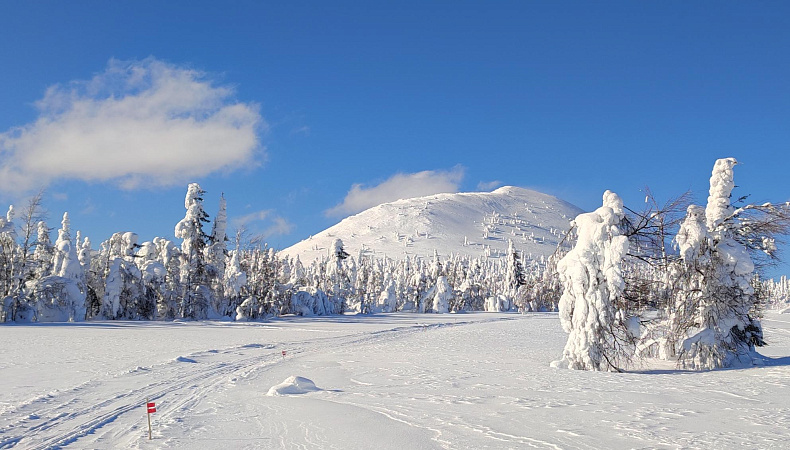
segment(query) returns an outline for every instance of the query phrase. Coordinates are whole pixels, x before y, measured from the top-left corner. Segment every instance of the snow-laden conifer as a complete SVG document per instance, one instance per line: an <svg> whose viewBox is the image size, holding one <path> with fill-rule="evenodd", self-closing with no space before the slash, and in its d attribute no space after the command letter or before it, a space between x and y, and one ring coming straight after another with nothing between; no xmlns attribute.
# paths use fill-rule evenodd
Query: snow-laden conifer
<svg viewBox="0 0 790 450"><path fill-rule="evenodd" d="M0 217L0 300L0 321L5 321L7 317L13 316L14 303L14 295L17 290L17 278L16 274L19 263L19 254L18 247L16 243L16 233L13 221L14 213L14 207L10 206L5 218Z"/></svg>
<svg viewBox="0 0 790 450"><path fill-rule="evenodd" d="M614 192L606 191L603 196L603 206L592 212L578 215L573 222L577 231L577 241L574 247L558 264L558 269L564 288L559 307L562 327L569 335L561 360L554 362L554 366L585 370L619 370L617 335L614 331L618 312L615 305L624 290L621 265L628 249L628 240L621 232L619 225L624 215L622 200Z"/></svg>
<svg viewBox="0 0 790 450"><path fill-rule="evenodd" d="M350 255L345 251L343 243L341 239L335 239L330 250L330 258L326 265L326 272L328 293L331 297L332 302L337 306L337 310L344 313L348 308L346 301L353 287L346 266L345 261Z"/></svg>
<svg viewBox="0 0 790 450"><path fill-rule="evenodd" d="M453 291L447 280L446 276L442 275L437 278L435 293L433 300L433 313L445 313L449 312L449 306L453 296Z"/></svg>
<svg viewBox="0 0 790 450"><path fill-rule="evenodd" d="M239 301L243 288L247 281L247 277L245 272L241 268L239 257L239 249L230 252L230 257L224 271L223 288L225 303L225 309L218 311L222 316L227 316L233 313Z"/></svg>
<svg viewBox="0 0 790 450"><path fill-rule="evenodd" d="M31 298L30 302L36 310L36 320L43 321L80 321L86 318L84 274L77 255L76 247L71 241L69 215L65 213L55 246L51 262L41 261L42 264L51 267L46 271L53 274L31 280L25 285Z"/></svg>
<svg viewBox="0 0 790 450"><path fill-rule="evenodd" d="M738 163L733 157L716 160L711 176L708 202L705 212L706 230L701 229L700 208L689 208L689 214L676 239L686 268L691 274L684 279L688 284L681 292L676 314L693 309L693 318L686 322L686 329L681 330L680 338L685 337L679 350L679 361L685 366L697 369L708 369L753 363L754 346L763 344L761 324L751 313L756 301L751 281L753 277L754 265L747 249L737 238L736 234L743 225L734 214L737 210L729 203L734 185L733 167ZM675 328L683 325L682 320Z"/></svg>
<svg viewBox="0 0 790 450"><path fill-rule="evenodd" d="M207 267L207 275L213 294L213 301L212 310L222 316L227 308L224 302L224 286L226 263L228 256L227 244L228 240L227 233L227 211L226 200L222 194L219 201L219 209L213 223L211 235L209 236L207 245L205 249L205 256Z"/></svg>
<svg viewBox="0 0 790 450"><path fill-rule="evenodd" d="M520 255L514 246L513 241L509 239L506 257L505 286L507 297L522 310L528 309L527 303L521 294L521 289L526 283L524 270Z"/></svg>
<svg viewBox="0 0 790 450"><path fill-rule="evenodd" d="M396 291L396 283L390 273L385 274L384 288L379 295L378 300L377 307L375 312L383 312L387 313L396 311L398 301Z"/></svg>
<svg viewBox="0 0 790 450"><path fill-rule="evenodd" d="M203 230L203 224L208 222L208 215L203 208L203 197L205 193L197 183L190 183L185 198L186 215L175 227L175 237L182 239L180 280L184 290L181 306L181 317L196 319L204 319L208 317L211 304L211 295L208 283L207 265L204 254L208 239Z"/></svg>

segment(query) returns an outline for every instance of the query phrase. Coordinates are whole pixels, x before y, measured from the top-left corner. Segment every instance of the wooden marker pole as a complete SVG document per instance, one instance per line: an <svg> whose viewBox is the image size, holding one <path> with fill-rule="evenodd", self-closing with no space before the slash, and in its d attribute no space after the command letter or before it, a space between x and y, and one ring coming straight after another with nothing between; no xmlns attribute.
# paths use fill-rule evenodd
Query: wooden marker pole
<svg viewBox="0 0 790 450"><path fill-rule="evenodd" d="M152 440L152 431L150 413L148 410L149 398L146 398L147 415L149 432L149 440Z"/></svg>
<svg viewBox="0 0 790 450"><path fill-rule="evenodd" d="M157 412L156 411L155 403L150 402L150 398L146 398L146 404L147 414L149 433L149 440L153 440L152 439L151 413Z"/></svg>

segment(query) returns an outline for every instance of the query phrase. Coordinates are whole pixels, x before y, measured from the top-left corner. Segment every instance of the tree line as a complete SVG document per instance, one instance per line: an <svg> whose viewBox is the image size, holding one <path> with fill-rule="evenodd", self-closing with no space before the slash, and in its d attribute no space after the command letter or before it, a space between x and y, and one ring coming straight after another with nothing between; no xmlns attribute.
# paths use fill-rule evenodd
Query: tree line
<svg viewBox="0 0 790 450"><path fill-rule="evenodd" d="M790 231L790 206L783 204L747 204L744 198L733 200L735 159L729 157L715 162L706 206L691 205L687 193L660 205L648 190L643 210L629 209L616 194L606 191L601 208L578 216L553 256L529 260L510 243L504 258L474 257L457 254L396 259L347 254L341 239L336 239L324 258L305 264L297 257L280 256L259 239L243 245L239 231L230 250L224 197L212 223L202 204L205 193L196 182L189 185L185 199L185 216L174 228L181 245L161 237L139 244L136 233L117 232L93 250L89 238L72 234L68 213L64 215L53 244L46 223L41 220L41 195L35 196L19 215L12 206L0 221L0 288L3 298L0 318L4 321L159 320L191 319L260 320L287 314L310 315L395 312L438 313L474 311L557 311L569 337L561 360L554 365L587 370L622 370L645 356L674 359L682 366L697 369L723 367L752 361L754 347L765 344L759 318L762 305L787 301L790 288L786 279L761 281L761 270L778 259L777 240Z"/></svg>

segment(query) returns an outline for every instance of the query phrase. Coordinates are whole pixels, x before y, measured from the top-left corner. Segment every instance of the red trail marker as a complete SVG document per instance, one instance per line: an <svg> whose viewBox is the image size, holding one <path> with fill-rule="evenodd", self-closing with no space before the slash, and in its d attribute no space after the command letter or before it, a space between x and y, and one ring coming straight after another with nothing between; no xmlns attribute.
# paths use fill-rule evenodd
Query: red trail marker
<svg viewBox="0 0 790 450"><path fill-rule="evenodd" d="M149 435L149 440L152 440L152 434L151 419L150 417L151 413L155 413L156 411L156 406L154 402L150 402L149 399L146 399L147 417L148 421Z"/></svg>

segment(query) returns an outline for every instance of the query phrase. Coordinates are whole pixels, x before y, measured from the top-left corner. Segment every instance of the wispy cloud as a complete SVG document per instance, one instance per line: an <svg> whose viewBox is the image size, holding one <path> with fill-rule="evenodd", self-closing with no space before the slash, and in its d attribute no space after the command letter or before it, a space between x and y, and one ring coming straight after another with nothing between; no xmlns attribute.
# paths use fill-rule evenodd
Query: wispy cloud
<svg viewBox="0 0 790 450"><path fill-rule="evenodd" d="M292 129L290 133L292 135L310 135L310 127L306 126L300 126L300 127Z"/></svg>
<svg viewBox="0 0 790 450"><path fill-rule="evenodd" d="M269 209L267 210L261 210L257 211L233 218L232 222L236 228L241 228L241 227L255 230L257 234L262 234L266 239L274 236L287 235L294 229L294 225L285 218L275 214L273 210Z"/></svg>
<svg viewBox="0 0 790 450"><path fill-rule="evenodd" d="M502 182L498 180L494 180L496 181L484 182L482 181L478 183L477 188L478 191L491 191L501 186L502 186Z"/></svg>
<svg viewBox="0 0 790 450"><path fill-rule="evenodd" d="M264 237L269 238L275 236L286 235L290 233L294 229L294 225L286 219L280 216L276 216L272 218L272 224L263 231Z"/></svg>
<svg viewBox="0 0 790 450"><path fill-rule="evenodd" d="M232 88L215 84L205 73L151 58L140 61L110 60L105 70L89 80L51 86L36 104L39 114L35 122L0 133L0 190L17 192L44 186L54 180L111 181L126 189L179 184L213 172L248 166L264 155L257 135L266 126L256 104L235 102Z"/></svg>
<svg viewBox="0 0 790 450"><path fill-rule="evenodd" d="M380 204L397 200L441 193L457 193L465 171L462 166L457 166L447 171L425 171L408 174L398 173L376 186L366 187L361 184L354 184L342 202L324 213L330 217L339 217L356 213Z"/></svg>
<svg viewBox="0 0 790 450"><path fill-rule="evenodd" d="M273 213L273 210L261 210L246 214L246 215L235 217L232 221L236 226L245 225L254 222L263 221Z"/></svg>

